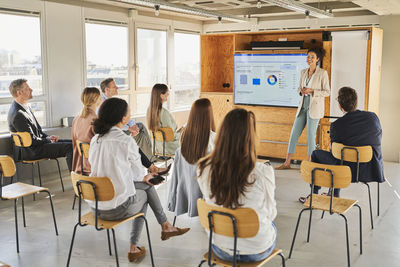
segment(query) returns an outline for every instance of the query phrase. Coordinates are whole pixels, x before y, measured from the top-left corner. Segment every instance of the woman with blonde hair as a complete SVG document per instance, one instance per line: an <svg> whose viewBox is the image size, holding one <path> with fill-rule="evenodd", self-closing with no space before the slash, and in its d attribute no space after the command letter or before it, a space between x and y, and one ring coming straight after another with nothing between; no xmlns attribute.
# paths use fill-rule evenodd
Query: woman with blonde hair
<svg viewBox="0 0 400 267"><path fill-rule="evenodd" d="M81 95L81 101L84 106L81 112L81 114L75 117L72 124L72 135L73 153L73 157L72 170L77 173L81 174L81 158L79 155L78 149L76 142L78 140L83 142L90 143L91 139L95 134L93 128L92 123L97 117L96 111L102 102L100 91L97 87L86 87L83 91ZM83 174L89 175L91 170L88 160L84 158L83 161Z"/></svg>
<svg viewBox="0 0 400 267"><path fill-rule="evenodd" d="M277 232L273 221L276 216L276 202L274 197L275 183L274 171L272 167L257 161L255 129L255 117L252 112L241 109L234 109L227 114L223 121L218 133L214 150L207 156L198 161L198 182L204 198L207 203L232 209L247 207L255 210L259 220L259 230L256 236L249 238L238 238L237 247L237 261L248 262L259 261L269 256L275 247ZM215 234L212 246L214 253L220 258L227 261L233 261L233 252L232 248L233 238Z"/></svg>
<svg viewBox="0 0 400 267"><path fill-rule="evenodd" d="M190 217L197 216L197 199L202 198L202 194L196 180L196 164L199 159L207 155L213 150L215 138L215 126L211 102L206 98L202 98L195 101L192 106L187 124L183 131L181 139L181 147L176 150L174 161L174 166L169 189L168 202L168 210L174 212L178 216L187 212Z"/></svg>
<svg viewBox="0 0 400 267"><path fill-rule="evenodd" d="M168 100L169 92L167 85L163 84L155 84L152 89L151 96L150 106L147 113L148 126L149 130L154 132L160 128L165 128L167 127L172 129L175 136L173 141L166 142L165 149L165 154L174 154L179 146L180 135L177 131L177 125L172 115L168 110L163 107L163 104ZM162 154L162 142L156 142L156 151Z"/></svg>

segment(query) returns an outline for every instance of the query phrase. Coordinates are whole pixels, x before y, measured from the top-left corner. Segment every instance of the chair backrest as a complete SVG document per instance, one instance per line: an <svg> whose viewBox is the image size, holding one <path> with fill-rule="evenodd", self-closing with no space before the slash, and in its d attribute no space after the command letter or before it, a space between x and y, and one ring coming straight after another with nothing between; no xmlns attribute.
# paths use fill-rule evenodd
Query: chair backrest
<svg viewBox="0 0 400 267"><path fill-rule="evenodd" d="M300 169L302 178L306 183L312 184L312 174L314 171L314 185L318 186L332 188L332 181L331 174L334 178L334 188L345 188L349 186L351 182L351 171L350 167L342 165L333 165L321 164L308 161L302 161Z"/></svg>
<svg viewBox="0 0 400 267"><path fill-rule="evenodd" d="M19 147L30 147L32 144L32 139L30 133L26 132L11 132L11 135L15 145Z"/></svg>
<svg viewBox="0 0 400 267"><path fill-rule="evenodd" d="M76 144L78 148L78 152L81 157L83 155L84 158L88 159L89 155L90 144L86 142L83 142L79 140L78 141L77 139Z"/></svg>
<svg viewBox="0 0 400 267"><path fill-rule="evenodd" d="M159 141L164 142L162 141L168 142L173 141L175 137L174 132L171 127L163 127L165 128L160 128L157 130L153 132L152 132L154 137L156 141Z"/></svg>
<svg viewBox="0 0 400 267"><path fill-rule="evenodd" d="M77 181L86 181L95 184L98 201L106 201L114 199L115 192L113 184L110 178L106 177L91 177L78 174L74 172L71 172L71 176L72 182L74 189L76 195L79 196L77 185ZM96 200L93 188L90 184L82 183L81 182L80 187L81 197L86 200L96 201Z"/></svg>
<svg viewBox="0 0 400 267"><path fill-rule="evenodd" d="M16 166L13 159L10 156L2 155L0 157L0 171L1 171L3 176L6 177L13 177L16 171Z"/></svg>
<svg viewBox="0 0 400 267"><path fill-rule="evenodd" d="M340 143L338 143L334 142L333 144L332 142L332 153L335 158L341 160L349 162L357 162L357 150L358 152L358 162L361 163L365 163L371 161L373 154L372 147L368 145L369 146L347 146ZM342 156L342 152L343 154L343 159Z"/></svg>
<svg viewBox="0 0 400 267"><path fill-rule="evenodd" d="M209 230L209 225L208 216L209 212L214 211L222 212L230 214L234 216L236 220L237 226L237 237L243 238L247 238L254 237L258 233L259 227L259 221L257 213L253 209L249 208L243 208L231 209L220 207L214 206L207 203L202 199L198 199L197 204L198 212L201 224L205 229ZM213 232L221 235L230 237L234 237L234 234L232 221L229 217L217 214L213 214L212 218L213 226Z"/></svg>

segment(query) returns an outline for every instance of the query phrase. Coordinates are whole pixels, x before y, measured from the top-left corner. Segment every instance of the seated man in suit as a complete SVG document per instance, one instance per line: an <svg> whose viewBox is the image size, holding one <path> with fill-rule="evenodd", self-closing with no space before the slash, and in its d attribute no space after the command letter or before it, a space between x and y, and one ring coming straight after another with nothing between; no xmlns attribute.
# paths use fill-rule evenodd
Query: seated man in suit
<svg viewBox="0 0 400 267"><path fill-rule="evenodd" d="M359 170L359 180L362 182L378 182L380 183L385 181L383 171L383 162L381 148L382 131L379 119L375 113L366 111L361 111L356 109L357 105L357 93L353 88L347 87L342 87L338 93L338 100L340 109L346 114L331 124L330 131L331 143L335 142L350 146L364 146L368 145L372 146L373 152L373 156L371 161L367 163L360 163ZM312 154L310 161L325 164L340 165L340 160L335 159L330 151L316 150ZM356 182L356 163L345 162L343 163L351 168L352 176L352 181ZM338 197L341 189L334 189L334 196ZM318 195L319 187L314 187L314 193Z"/></svg>
<svg viewBox="0 0 400 267"><path fill-rule="evenodd" d="M42 129L27 102L32 98L32 90L25 79L18 79L13 81L12 81L9 87L10 92L14 99L13 103L11 105L8 115L9 130L12 132L26 132L30 133L32 140L32 146L25 148L15 147L15 154L14 156L16 160L33 160L45 158L51 158L66 157L67 164L70 172L72 167L72 140L59 140L59 136L49 136L42 131Z"/></svg>

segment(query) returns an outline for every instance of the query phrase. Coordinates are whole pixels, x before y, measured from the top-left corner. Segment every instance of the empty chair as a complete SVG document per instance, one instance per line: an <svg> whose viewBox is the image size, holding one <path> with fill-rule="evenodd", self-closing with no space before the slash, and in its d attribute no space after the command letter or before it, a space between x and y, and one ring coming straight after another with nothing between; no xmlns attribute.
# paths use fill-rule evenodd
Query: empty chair
<svg viewBox="0 0 400 267"><path fill-rule="evenodd" d="M347 252L347 257L348 267L350 267L350 252L347 219L345 215L354 205L359 208L360 254L362 254L362 211L357 200L346 199L335 197L332 195L328 196L313 194L313 186L328 187L331 191L334 188L345 188L349 186L351 182L351 172L349 166L342 166L321 164L307 161L303 161L300 168L302 177L304 181L311 185L311 192L310 196L304 204L305 208L300 211L297 222L290 250L289 259L291 257L301 216L304 211L309 210L310 213L307 238L307 242L309 242L311 229L312 211L315 210L328 211L331 215L335 213L339 215L344 219L345 225Z"/></svg>
<svg viewBox="0 0 400 267"><path fill-rule="evenodd" d="M165 165L167 168L167 162L168 160L173 158L175 154L168 154L166 147L167 142L169 142L173 141L175 137L174 133L172 129L168 127L164 128L160 128L154 131L152 131L153 143L153 158L156 160L163 160L165 161ZM162 152L158 152L156 149L157 142L162 142Z"/></svg>
<svg viewBox="0 0 400 267"><path fill-rule="evenodd" d="M285 260L281 249L274 249L268 257L260 261L256 262L242 263L238 264L236 259L237 249L237 238L250 238L256 236L259 230L259 219L256 212L250 208L246 208L230 209L211 205L206 203L203 199L199 199L197 202L198 211L201 224L205 229L209 230L209 247L208 252L204 254L204 260L201 261L200 266L205 262L207 262L209 266L216 264L224 266L229 266L254 267L263 265L277 255L281 257L283 267L285 266ZM218 258L211 249L212 237L213 233L229 237L233 237L233 262L229 262Z"/></svg>
<svg viewBox="0 0 400 267"><path fill-rule="evenodd" d="M3 177L13 177L16 172L16 167L14 161L11 157L7 156L0 156L0 170L1 174L0 189L0 197L4 199L10 199L14 200L15 225L16 233L16 246L18 254L19 252L19 242L18 227L17 206L17 202L19 198L22 202L23 222L26 228L25 210L24 205L24 196L35 194L41 192L45 192L48 194L52 212L56 235L58 235L58 232L51 194L47 188L40 187L19 182L3 186Z"/></svg>

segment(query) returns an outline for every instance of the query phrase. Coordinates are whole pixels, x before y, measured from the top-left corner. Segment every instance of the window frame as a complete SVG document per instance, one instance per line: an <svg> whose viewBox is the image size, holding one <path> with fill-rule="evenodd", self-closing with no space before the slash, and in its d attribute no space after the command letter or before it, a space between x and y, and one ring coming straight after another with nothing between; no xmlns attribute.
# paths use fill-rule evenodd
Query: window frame
<svg viewBox="0 0 400 267"><path fill-rule="evenodd" d="M44 102L45 124L40 126L44 128L49 127L52 120L51 104L49 100L48 79L47 51L46 42L43 40L46 40L45 21L42 17L42 13L39 11L20 10L8 9L0 9L0 15L10 15L26 17L34 17L39 19L40 46L40 51L42 71L42 94L33 96L32 100L28 101L31 103L36 102ZM0 105L11 104L13 103L14 99L12 96L8 97L0 98ZM0 134L4 134L9 132L9 130L5 131L0 130ZM29 83L29 79L27 82Z"/></svg>

